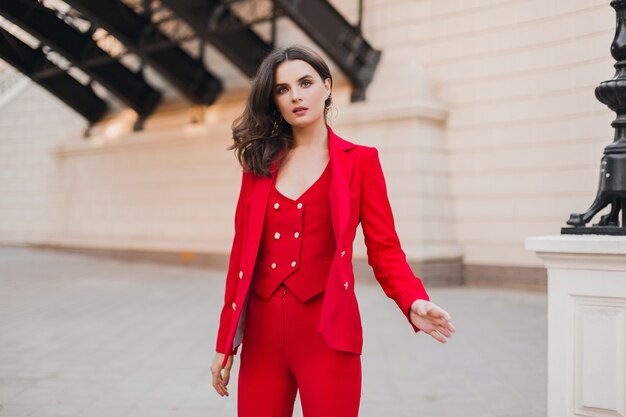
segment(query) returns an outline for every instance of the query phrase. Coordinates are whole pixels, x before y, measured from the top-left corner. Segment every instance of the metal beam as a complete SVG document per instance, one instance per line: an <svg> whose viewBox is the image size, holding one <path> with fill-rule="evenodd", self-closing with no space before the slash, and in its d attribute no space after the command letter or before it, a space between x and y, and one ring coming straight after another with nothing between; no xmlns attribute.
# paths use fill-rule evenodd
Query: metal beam
<svg viewBox="0 0 626 417"><path fill-rule="evenodd" d="M281 8L314 42L319 45L330 58L334 61L350 80L353 87L351 101L361 101L365 99L365 92L372 79L377 65L380 59L381 52L374 49L364 38L357 27L353 27L327 0L274 0L277 6Z"/></svg>
<svg viewBox="0 0 626 417"><path fill-rule="evenodd" d="M272 47L249 28L244 26L244 22L225 4L218 0L162 0L165 5L190 25L199 37L207 40L244 73L248 77L254 76L260 63L271 51ZM234 30L227 29L234 26Z"/></svg>
<svg viewBox="0 0 626 417"><path fill-rule="evenodd" d="M139 56L167 80L189 100L196 104L211 104L215 101L222 90L222 82L207 70L201 61L192 57L176 45L156 50L150 49L151 45L168 42L167 36L157 29L147 17L138 15L134 11L119 0L64 0L67 4L80 12L94 24L103 28L118 39L130 50Z"/></svg>
<svg viewBox="0 0 626 417"><path fill-rule="evenodd" d="M70 26L55 16L54 12L39 5L36 0L0 0L0 14L37 38L42 42L65 57L76 66L96 80L139 114L142 119L151 113L160 100L162 94L146 83L141 74L132 72L117 60L108 60L109 55L99 47L91 37ZM33 76L42 79L46 77L44 72Z"/></svg>
<svg viewBox="0 0 626 417"><path fill-rule="evenodd" d="M57 97L70 107L80 114L92 124L100 120L107 110L107 103L95 94L91 87L82 84L66 73L62 73L56 76L43 79L38 79L35 75L39 70L55 65L46 58L41 48L33 49L4 29L0 27L0 57Z"/></svg>

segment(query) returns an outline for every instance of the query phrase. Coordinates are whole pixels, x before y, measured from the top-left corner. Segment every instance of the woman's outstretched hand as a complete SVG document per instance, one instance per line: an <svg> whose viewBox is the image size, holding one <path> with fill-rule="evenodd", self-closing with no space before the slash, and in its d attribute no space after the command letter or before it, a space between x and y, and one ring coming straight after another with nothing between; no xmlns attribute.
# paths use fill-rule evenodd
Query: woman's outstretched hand
<svg viewBox="0 0 626 417"><path fill-rule="evenodd" d="M230 378L230 371L232 367L233 361L233 355L229 355L226 365L223 369L222 364L225 354L217 352L214 359L213 363L210 369L212 374L212 384L213 386L220 396L229 395L227 386ZM222 376L222 370L224 371Z"/></svg>
<svg viewBox="0 0 626 417"><path fill-rule="evenodd" d="M410 310L410 319L413 324L421 330L442 343L446 343L446 337L450 337L455 330L451 322L451 318L450 314L440 307L429 301L422 299L417 299L412 304Z"/></svg>

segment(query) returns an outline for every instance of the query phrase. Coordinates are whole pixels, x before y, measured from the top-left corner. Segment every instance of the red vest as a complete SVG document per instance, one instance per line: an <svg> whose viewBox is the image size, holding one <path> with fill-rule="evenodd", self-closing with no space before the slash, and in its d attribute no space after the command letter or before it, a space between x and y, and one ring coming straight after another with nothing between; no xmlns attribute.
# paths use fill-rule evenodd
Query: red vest
<svg viewBox="0 0 626 417"><path fill-rule="evenodd" d="M336 246L333 233L331 211L329 199L331 173L329 162L321 175L301 196L294 200L280 193L275 186L276 176L272 182L266 212L258 255L254 273L253 284L254 291L265 300L269 299L275 290L283 283L303 302L324 291L325 289Z"/></svg>

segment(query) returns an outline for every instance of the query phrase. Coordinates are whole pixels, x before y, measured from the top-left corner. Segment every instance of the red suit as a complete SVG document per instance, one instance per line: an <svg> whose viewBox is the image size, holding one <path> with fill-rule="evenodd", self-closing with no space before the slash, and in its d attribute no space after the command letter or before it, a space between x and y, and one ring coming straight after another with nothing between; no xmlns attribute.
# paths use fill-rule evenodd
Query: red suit
<svg viewBox="0 0 626 417"><path fill-rule="evenodd" d="M276 162L271 167L272 177L259 177L244 171L235 216L235 231L226 280L224 304L221 313L215 351L226 354L222 366L226 364L228 353L235 354L247 333L255 346L274 343L268 337L275 327L283 339L291 333L295 341L307 340L302 346L285 352L284 366L298 365L317 352L327 361L347 370L346 378L354 380L349 396L360 395L360 357L362 346L362 330L359 310L354 290L354 276L352 266L352 245L359 221L362 225L369 263L386 295L395 301L415 331L420 331L409 320L409 308L416 299L429 299L420 279L414 275L407 262L396 232L383 173L376 148L352 143L338 137L328 125L329 163L317 181L295 201L283 196L274 187L277 169ZM243 342L240 384L243 375L245 388L251 379L252 369L257 368L259 384L278 364L262 370L259 365L277 357L274 353L256 361L251 358L259 357L260 349L246 352L248 346ZM260 308L271 302L279 306L283 318L298 315L302 322L286 322L280 327L272 326L273 321ZM313 199L316 193L328 193L326 204L310 208L318 211L304 223L309 207L301 207L307 198L319 202L325 199ZM286 376L281 380L271 382L284 385L285 392L295 393L294 383ZM319 371L312 368L300 367L298 371L304 375ZM274 412L290 416L288 395L285 408ZM308 319L310 332L301 333L297 324L303 327ZM356 413L354 402L350 406L341 415ZM256 309L256 315L245 315L248 307ZM317 350L302 355L303 347ZM284 339L284 344L277 347L294 346ZM304 408L305 397L301 386L301 396ZM331 379L336 370L330 369ZM247 361L244 369L244 353ZM256 325L249 323L251 317Z"/></svg>

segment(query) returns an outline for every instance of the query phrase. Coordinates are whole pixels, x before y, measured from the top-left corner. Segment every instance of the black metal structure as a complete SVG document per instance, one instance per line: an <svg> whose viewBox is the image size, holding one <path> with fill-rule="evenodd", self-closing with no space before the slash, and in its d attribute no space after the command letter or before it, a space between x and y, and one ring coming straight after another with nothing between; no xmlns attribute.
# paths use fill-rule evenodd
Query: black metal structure
<svg viewBox="0 0 626 417"><path fill-rule="evenodd" d="M361 101L365 99L365 92L373 77L375 69L380 59L381 52L373 49L371 45L365 40L360 30L360 20L355 28L326 0L274 0L275 4L279 7L314 41L318 44L349 78L353 87L350 101Z"/></svg>
<svg viewBox="0 0 626 417"><path fill-rule="evenodd" d="M259 65L265 56L272 50L272 46L264 41L239 18L226 3L219 0L161 0L165 5L190 25L199 37L208 41L242 71L247 77L253 77Z"/></svg>
<svg viewBox="0 0 626 417"><path fill-rule="evenodd" d="M286 16L292 20L337 64L353 85L351 101L365 100L365 93L380 59L381 52L373 49L361 34L362 0L358 0L358 22L353 26L326 0L132 0L65 0L61 3L52 3L47 0L0 0L0 14L39 40L42 45L36 50L2 31L6 38L2 43L2 56L18 69L53 93L93 123L103 116L106 106L90 86L83 85L68 74L68 67L74 66L108 90L140 115L134 127L139 129L161 100L161 93L148 84L141 71L146 63L193 104L211 105L222 91L222 82L204 66L204 44L209 43L248 77L254 76L260 63L274 48L277 18ZM127 53L135 54L142 64L139 71L129 69L120 58ZM254 24L271 22L271 38L268 42L254 31ZM200 40L198 53L193 56L180 46L187 40ZM104 39L95 39L102 31L105 40L119 47L110 50L98 43ZM261 17L243 10L247 7L262 9ZM69 61L59 63L49 50ZM179 26L189 32L182 35L176 30Z"/></svg>
<svg viewBox="0 0 626 417"><path fill-rule="evenodd" d="M595 90L596 98L607 106L618 115L611 125L615 130L614 142L606 147L601 162L598 191L592 204L585 213L572 213L566 224L574 226L561 228L561 234L583 234L626 235L626 85L626 0L613 0L610 4L615 10L617 15L615 36L611 46L611 54L617 62L613 65L616 70L615 76L610 80L602 82ZM586 225L598 212L608 206L611 203L611 209L609 213L601 217L598 223L586 228Z"/></svg>
<svg viewBox="0 0 626 417"><path fill-rule="evenodd" d="M92 88L82 84L65 72L61 72L57 75L39 78L37 74L56 65L47 59L41 47L34 49L0 27L0 54L1 58L57 97L90 122L93 123L100 119L106 112L108 107L106 102L96 95Z"/></svg>
<svg viewBox="0 0 626 417"><path fill-rule="evenodd" d="M130 50L144 60L188 99L195 104L212 104L216 99L222 90L221 81L207 70L201 61L192 57L177 45L171 43L170 39L151 23L148 17L138 15L130 8L119 0L64 0L68 4L79 11L97 26L101 27L121 41ZM163 43L170 46L162 47Z"/></svg>
<svg viewBox="0 0 626 417"><path fill-rule="evenodd" d="M58 18L53 11L42 6L35 0L0 0L0 15L12 22L61 54L73 64L101 84L115 95L123 102L136 111L141 120L150 114L161 99L161 93L154 89L146 82L141 74L132 72L118 61L113 59L104 51L98 47L96 43L88 33L83 33ZM46 78L46 73L34 73L35 77L42 79ZM66 93L71 95L71 90Z"/></svg>

